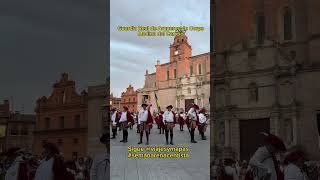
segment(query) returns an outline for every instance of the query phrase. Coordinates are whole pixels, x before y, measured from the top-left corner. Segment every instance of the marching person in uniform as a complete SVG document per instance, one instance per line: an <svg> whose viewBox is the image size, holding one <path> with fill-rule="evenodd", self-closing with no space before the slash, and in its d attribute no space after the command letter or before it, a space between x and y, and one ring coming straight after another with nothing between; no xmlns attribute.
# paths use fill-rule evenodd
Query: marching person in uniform
<svg viewBox="0 0 320 180"><path fill-rule="evenodd" d="M206 130L207 126L207 117L205 115L206 110L203 107L199 112L199 124L198 128L200 132L202 139L202 140L206 140L206 138L204 134Z"/></svg>
<svg viewBox="0 0 320 180"><path fill-rule="evenodd" d="M288 154L285 158L285 164L287 164L287 165L284 169L284 180L307 180L306 174L302 171L303 166L305 161L305 156L303 152L301 151L296 150Z"/></svg>
<svg viewBox="0 0 320 180"><path fill-rule="evenodd" d="M184 113L182 112L180 112L178 119L178 120L180 127L180 131L184 131L183 128L183 127L185 123L184 117Z"/></svg>
<svg viewBox="0 0 320 180"><path fill-rule="evenodd" d="M152 125L153 121L152 114L151 116L150 110L150 106L149 106L146 104L141 104L142 108L139 112L138 118L138 122L140 129L140 140L138 144L141 144L142 142L144 130L146 134L146 141L147 139L146 145L150 144L149 143L150 125ZM148 106L148 110L147 108Z"/></svg>
<svg viewBox="0 0 320 180"><path fill-rule="evenodd" d="M133 118L131 114L128 110L128 107L126 106L123 107L123 112L121 113L120 120L119 119L120 126L123 132L123 139L119 142L124 142L124 143L128 142L128 130L127 130L130 125L134 123L134 122Z"/></svg>
<svg viewBox="0 0 320 180"><path fill-rule="evenodd" d="M265 137L264 143L265 141L264 146L259 147L252 157L251 158L249 162L250 170L254 176L254 180L266 179L267 180L283 180L284 178L283 172L280 169L278 161L276 157L276 154L287 151L286 150L286 148L282 140L278 137L274 135L270 134L266 134Z"/></svg>
<svg viewBox="0 0 320 180"><path fill-rule="evenodd" d="M193 104L193 106L189 109L188 114L189 122L189 126L191 130L190 131L191 143L196 143L198 142L194 140L194 132L197 124L199 120L198 119L198 115L197 110L199 110L199 106L195 104Z"/></svg>
<svg viewBox="0 0 320 180"><path fill-rule="evenodd" d="M137 129L136 133L140 133L140 127L138 123L138 118L139 112L135 114L135 120L134 118L136 125L137 123L136 129Z"/></svg>
<svg viewBox="0 0 320 180"><path fill-rule="evenodd" d="M164 134L165 130L165 126L163 122L163 116L164 112L162 111L160 111L157 116L156 121L157 125L158 123L159 130L159 134Z"/></svg>
<svg viewBox="0 0 320 180"><path fill-rule="evenodd" d="M117 134L117 125L119 121L120 116L117 110L115 109L117 108L112 108L114 109L111 109L112 114L111 118L112 124L112 132L113 134L111 139L115 139Z"/></svg>
<svg viewBox="0 0 320 180"><path fill-rule="evenodd" d="M34 180L59 180L63 179L68 180L74 180L74 177L69 173L67 171L62 158L59 154L59 151L57 147L52 143L46 143L43 145L44 151L44 158L41 163L38 167L36 171L35 178Z"/></svg>
<svg viewBox="0 0 320 180"><path fill-rule="evenodd" d="M172 110L173 106L171 105L170 105L166 107L167 109L168 110L164 112L163 118L163 122L165 126L165 132L166 142L167 146L169 144L168 140L169 132L170 130L170 144L173 145L173 129L175 125L176 121L175 113Z"/></svg>

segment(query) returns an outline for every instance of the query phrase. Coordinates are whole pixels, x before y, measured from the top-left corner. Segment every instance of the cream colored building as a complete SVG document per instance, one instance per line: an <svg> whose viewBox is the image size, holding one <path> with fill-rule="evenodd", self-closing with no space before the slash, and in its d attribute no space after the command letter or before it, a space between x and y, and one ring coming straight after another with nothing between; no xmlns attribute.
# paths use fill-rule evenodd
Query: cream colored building
<svg viewBox="0 0 320 180"><path fill-rule="evenodd" d="M155 96L157 96L160 104L161 110L165 110L166 106L171 105L173 106L175 110L182 111L190 108L192 103L198 104L202 107L209 109L210 85L210 58L208 53L192 56L192 49L188 41L188 37L185 35L181 36L176 36L173 43L170 46L170 62L161 64L159 60L157 62L155 66L157 72L149 74L148 70L146 70L144 87L137 90L138 94L137 103L139 108L142 103L151 103L155 112L157 109Z"/></svg>
<svg viewBox="0 0 320 180"><path fill-rule="evenodd" d="M214 41L216 54L213 69L214 89L212 89L214 96L214 141L212 145L215 150L214 157L220 157L224 154L231 153L236 158L248 160L262 141L261 131L273 133L281 137L289 148L298 145L303 146L311 159L320 159L320 143L319 139L320 125L320 37L320 24L317 20L320 16L319 11L320 5L318 0L305 0L287 1L281 0L259 1L252 3L245 3L245 0L240 0L231 4L224 1L215 1L213 5ZM227 8L233 12L233 17L222 10ZM227 25L221 22L230 22Z"/></svg>

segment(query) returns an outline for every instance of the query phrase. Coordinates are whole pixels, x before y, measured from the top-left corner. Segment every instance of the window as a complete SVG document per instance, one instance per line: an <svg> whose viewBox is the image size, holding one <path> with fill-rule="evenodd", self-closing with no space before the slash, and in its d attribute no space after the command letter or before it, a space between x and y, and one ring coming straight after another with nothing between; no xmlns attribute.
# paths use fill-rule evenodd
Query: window
<svg viewBox="0 0 320 180"><path fill-rule="evenodd" d="M45 128L48 129L50 128L50 120L51 122L50 118L46 117L48 118L45 118Z"/></svg>
<svg viewBox="0 0 320 180"><path fill-rule="evenodd" d="M256 39L258 44L262 44L264 40L265 36L265 16L262 14L258 14L256 17L256 30L257 36L256 34L257 39Z"/></svg>
<svg viewBox="0 0 320 180"><path fill-rule="evenodd" d="M191 88L188 88L188 94L191 94Z"/></svg>
<svg viewBox="0 0 320 180"><path fill-rule="evenodd" d="M128 102L130 102L130 98L129 97Z"/></svg>
<svg viewBox="0 0 320 180"><path fill-rule="evenodd" d="M75 128L80 128L80 115L76 115L74 118L74 124Z"/></svg>
<svg viewBox="0 0 320 180"><path fill-rule="evenodd" d="M22 127L21 131L21 135L28 135L28 127Z"/></svg>
<svg viewBox="0 0 320 180"><path fill-rule="evenodd" d="M190 66L190 76L193 75L193 66Z"/></svg>
<svg viewBox="0 0 320 180"><path fill-rule="evenodd" d="M177 78L177 72L175 68L174 71L174 78Z"/></svg>
<svg viewBox="0 0 320 180"><path fill-rule="evenodd" d="M198 66L198 72L200 76L202 73L202 67L200 63Z"/></svg>
<svg viewBox="0 0 320 180"><path fill-rule="evenodd" d="M62 115L59 119L60 128L62 128L60 129L64 128L64 117Z"/></svg>
<svg viewBox="0 0 320 180"><path fill-rule="evenodd" d="M10 134L14 136L19 134L18 129L18 127L17 126L13 126L11 130Z"/></svg>
<svg viewBox="0 0 320 180"><path fill-rule="evenodd" d="M79 141L78 138L74 138L73 141L74 144L78 144Z"/></svg>
<svg viewBox="0 0 320 180"><path fill-rule="evenodd" d="M167 73L167 79L168 81L170 77L169 74L170 74L168 70Z"/></svg>
<svg viewBox="0 0 320 180"><path fill-rule="evenodd" d="M249 86L249 101L252 102L257 102L258 100L259 95L258 90L258 88L256 84L255 83L251 83Z"/></svg>
<svg viewBox="0 0 320 180"><path fill-rule="evenodd" d="M290 8L286 7L284 10L283 17L283 36L284 40L291 40L293 36L292 27L292 13Z"/></svg>

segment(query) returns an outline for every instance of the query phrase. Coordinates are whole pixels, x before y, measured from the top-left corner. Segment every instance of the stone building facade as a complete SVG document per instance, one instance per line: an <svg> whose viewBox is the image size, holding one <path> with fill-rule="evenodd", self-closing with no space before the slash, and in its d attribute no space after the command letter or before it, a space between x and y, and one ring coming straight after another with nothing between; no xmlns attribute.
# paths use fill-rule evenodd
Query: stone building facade
<svg viewBox="0 0 320 180"><path fill-rule="evenodd" d="M252 1L244 0L235 1L229 0L215 0L212 5L213 9L214 39L215 60L212 68L214 84L213 94L214 100L214 138L212 149L216 150L214 156L219 157L230 152L235 158L248 159L262 142L262 135L258 135L261 131L274 133L282 138L288 147L299 145L303 146L311 159L320 159L320 142L319 138L320 128L320 97L319 93L320 86L319 82L320 72L320 31L319 14L320 4L318 0L271 0L267 1L259 0ZM233 12L232 16L227 12Z"/></svg>
<svg viewBox="0 0 320 180"><path fill-rule="evenodd" d="M169 63L160 64L158 59L155 66L157 71L154 73L150 73L146 70L144 87L137 90L138 94L138 104L150 102L156 110L156 96L158 99L161 110L165 110L167 105L172 105L176 111L183 111L190 108L192 103L196 103L209 110L210 86L210 57L208 53L192 56L192 48L188 41L188 38L185 34L180 36L176 36L173 43L170 45L169 54Z"/></svg>
<svg viewBox="0 0 320 180"><path fill-rule="evenodd" d="M115 97L111 92L110 97L110 104L111 108L115 108L119 110L120 108L121 110L121 98L117 97Z"/></svg>
<svg viewBox="0 0 320 180"><path fill-rule="evenodd" d="M123 106L127 106L130 112L136 112L137 110L137 93L134 89L133 86L129 85L125 92L122 92L121 97L121 101L120 103L121 109L120 109L121 111Z"/></svg>
<svg viewBox="0 0 320 180"><path fill-rule="evenodd" d="M87 152L87 147L88 107L87 101L88 95L86 91L82 91L81 94L76 93L75 82L69 78L68 74L63 73L59 81L53 85L53 93L48 97L43 96L37 100L36 109L36 124L33 149L35 154L39 155L43 152L42 146L46 141L51 142L56 144L66 159L70 159L76 156L85 156Z"/></svg>
<svg viewBox="0 0 320 180"><path fill-rule="evenodd" d="M100 143L100 138L102 134L106 132L107 126L107 109L108 109L106 105L107 103L107 88L105 84L104 85L90 86L88 88L88 121L91 123L88 123L88 135L87 154L91 157L95 157L95 155L100 154L101 154L106 151L106 146Z"/></svg>
<svg viewBox="0 0 320 180"><path fill-rule="evenodd" d="M8 149L12 147L17 147L22 148L29 152L32 152L33 148L32 146L34 137L33 133L35 128L36 119L36 115L30 114L21 114L20 112L10 113L10 117L7 122L6 144L6 146L7 150Z"/></svg>

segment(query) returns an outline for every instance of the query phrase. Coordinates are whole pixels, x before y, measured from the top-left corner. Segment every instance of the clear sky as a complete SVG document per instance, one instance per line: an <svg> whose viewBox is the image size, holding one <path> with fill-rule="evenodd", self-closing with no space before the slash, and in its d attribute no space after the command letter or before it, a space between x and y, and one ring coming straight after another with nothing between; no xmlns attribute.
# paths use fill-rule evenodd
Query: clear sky
<svg viewBox="0 0 320 180"><path fill-rule="evenodd" d="M75 1L71 0L47 0L49 1L37 0L28 1L22 0L0 0L0 7L0 93L0 103L5 99L11 100L12 96L14 103L14 110L19 111L24 110L23 113L34 113L35 104L37 99L43 96L49 96L52 91L52 86L60 77L61 73L68 72L71 78L76 81L77 90L79 91L87 88L87 86L105 83L106 75L106 71L105 48L105 36L104 31L106 28L102 22L106 22L106 17L101 17L103 16L100 0L79 0Z"/></svg>
<svg viewBox="0 0 320 180"><path fill-rule="evenodd" d="M210 4L209 0L163 0L159 1L141 0L111 0L110 9L111 9L110 28L110 73L111 91L114 95L119 97L130 83L136 89L143 87L144 81L144 75L147 68L149 73L155 71L156 60L160 60L160 63L165 63L169 61L169 46L173 41L173 36L160 37L156 36L152 37L138 37L135 32L125 32L116 30L118 26L180 26L181 23L184 26L203 26L206 30L201 32L190 31L186 33L193 50L193 55L209 52L210 46Z"/></svg>

